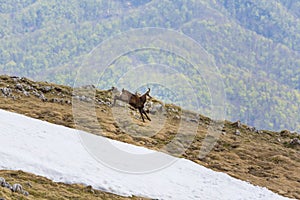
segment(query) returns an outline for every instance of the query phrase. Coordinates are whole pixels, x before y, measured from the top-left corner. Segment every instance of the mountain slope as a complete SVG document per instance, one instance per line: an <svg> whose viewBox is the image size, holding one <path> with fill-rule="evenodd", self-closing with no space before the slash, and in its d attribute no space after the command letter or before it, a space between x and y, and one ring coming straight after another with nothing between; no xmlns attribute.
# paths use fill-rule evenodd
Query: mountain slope
<svg viewBox="0 0 300 200"><path fill-rule="evenodd" d="M18 183L22 185L24 190L28 191L29 195L25 196L22 194L16 193L12 193L10 189L0 187L0 198L4 198L8 200L18 200L22 199L31 200L54 200L58 199L65 200L73 199L84 200L105 199L109 199L113 200L117 199L122 200L134 199L135 200L146 200L146 198L138 197L124 197L94 189L90 186L87 186L79 184L69 184L54 182L44 177L29 173L18 170L19 171L7 170L0 170L0 177L5 178L6 182L11 184Z"/></svg>
<svg viewBox="0 0 300 200"><path fill-rule="evenodd" d="M12 169L19 168L37 174L46 176L55 181L59 181L69 183L78 183L91 184L94 188L103 190L126 196L135 195L158 199L216 199L220 198L224 199L238 199L242 198L247 199L289 199L280 196L264 188L257 187L250 184L231 177L223 173L215 172L188 160L175 158L168 155L142 148L114 141L101 137L41 121L5 111L0 110L0 114L2 135L1 146L4 147L0 150L2 165ZM141 165L143 170L147 170L148 166L152 171L143 171L142 173L126 171L119 171L118 166L126 166L130 165L132 170ZM111 147L107 148L106 143L110 143L114 147L121 150L120 152L130 152L130 156L123 158L115 154ZM93 144L98 146L99 152L87 150L87 144ZM163 162L169 160L168 165L157 168L154 162ZM109 162L105 159L100 161L94 158L100 155L104 157L109 156ZM81 141L87 139L93 141L92 143L84 143ZM10 125L18 120L18 126L13 127ZM129 159L136 155L138 155L138 159ZM159 156L159 160L151 155ZM21 153L19 151L23 149L27 149ZM19 140L15 140L16 136Z"/></svg>
<svg viewBox="0 0 300 200"><path fill-rule="evenodd" d="M180 112L180 108L173 105L166 105L163 108L163 116L158 113L149 115L153 122L144 124L138 118L139 115L134 112L127 114L126 107L120 106L113 109L106 105L110 100L111 93L104 91L96 91L95 102L100 102L95 105L97 119L96 123L88 117L81 120L89 126L83 126L79 123L74 123L74 113L72 113L72 89L66 86L40 82L36 82L23 78L2 76L0 88L10 88L4 91L10 91L6 96L2 93L0 108L70 127L76 127L92 133L128 143L146 147L151 149L164 151L172 155L183 157L215 170L225 172L234 177L251 182L253 184L265 187L285 196L295 198L299 198L299 175L298 170L300 166L300 159L298 151L300 147L291 143L292 140L300 139L299 135L288 131L276 132L257 130L245 125L238 126L228 121L224 122L224 127L219 127L223 134L217 138L215 145L206 157L202 159L200 156L200 150L205 144L204 142L209 129L212 125L213 121L206 117L196 115L196 113L185 111ZM187 144L183 143L177 144L187 148L184 153L179 153L173 148L165 149L166 144L172 143L175 136L180 135L179 130L183 130L187 131L196 125L197 129L196 135L192 139L192 144ZM179 122L183 123L181 128L178 127ZM156 134L153 135L153 130L157 130ZM238 129L240 134L236 134ZM117 111L118 115L113 114ZM154 101L155 104L160 101ZM211 139L216 136L210 136ZM131 117L134 123L132 124Z"/></svg>
<svg viewBox="0 0 300 200"><path fill-rule="evenodd" d="M179 0L175 2L167 0L161 1L157 0L133 1L116 0L107 2L102 0L86 1L73 0L63 3L56 0L46 1L33 1L11 1L2 3L0 7L0 69L0 73L28 77L37 80L49 81L61 84L73 85L76 78L76 71L80 66L83 59L100 43L122 32L137 28L152 27L171 29L181 32L190 37L203 47L214 59L223 79L227 100L227 118L233 121L238 119L250 125L265 129L278 131L282 129L300 130L298 110L300 102L300 76L299 31L300 27L298 11L299 3L287 0L278 0L270 2L265 0L238 1L226 0L210 1L206 0L196 1ZM142 55L143 64L160 63L172 67L179 67L183 71L188 63L182 63L179 57L167 55L155 57L155 53L149 51ZM209 104L209 92L197 90L199 97L203 97L200 103ZM113 76L126 73L123 69L111 67ZM132 59L125 56L128 65L135 66L139 63ZM200 81L193 82L193 86L203 86L200 76L195 78ZM165 100L171 98L167 95L160 95L161 99ZM115 79L109 77L103 82L110 82ZM256 111L259 104L260 110Z"/></svg>

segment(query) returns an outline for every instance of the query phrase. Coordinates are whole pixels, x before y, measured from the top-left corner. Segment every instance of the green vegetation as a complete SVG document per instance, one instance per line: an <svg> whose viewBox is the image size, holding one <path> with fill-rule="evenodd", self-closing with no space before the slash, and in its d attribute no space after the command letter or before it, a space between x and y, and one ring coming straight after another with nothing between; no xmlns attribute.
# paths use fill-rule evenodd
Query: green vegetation
<svg viewBox="0 0 300 200"><path fill-rule="evenodd" d="M14 0L0 2L0 73L29 77L38 80L50 81L73 86L77 70L83 58L100 43L122 32L136 28L151 27L159 27L171 29L181 32L197 41L213 58L223 79L226 96L226 118L233 120L239 119L248 124L260 128L277 130L288 129L300 131L300 117L299 113L300 95L300 26L299 19L300 2L290 0L252 0L248 1L236 0L183 0L177 1L161 0L116 0L112 1L96 0L72 0L65 2L55 0L45 1L29 0ZM173 84L179 94L196 92L197 102L194 97L186 100L176 96L175 92L156 84L148 85L153 88L153 95L165 101L174 103L187 108L196 108L205 115L210 115L210 106L213 91L209 91L204 79L194 70L192 65L180 57L169 52L145 50L117 58L106 70L102 80L97 86L104 89L111 87L125 74L130 72L138 65L153 63L168 66L188 77L189 81L193 88L187 88L174 76L165 81L169 84ZM134 88L135 83L127 83ZM147 78L149 74L142 75Z"/></svg>

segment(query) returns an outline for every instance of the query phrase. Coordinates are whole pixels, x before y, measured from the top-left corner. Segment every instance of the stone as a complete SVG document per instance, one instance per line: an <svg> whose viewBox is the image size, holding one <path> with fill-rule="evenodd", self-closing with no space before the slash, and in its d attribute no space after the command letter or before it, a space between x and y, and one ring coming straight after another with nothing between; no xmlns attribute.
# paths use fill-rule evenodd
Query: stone
<svg viewBox="0 0 300 200"><path fill-rule="evenodd" d="M26 186L32 188L33 187L31 183L30 182L26 182Z"/></svg>
<svg viewBox="0 0 300 200"><path fill-rule="evenodd" d="M198 123L198 120L193 118L189 120L191 122Z"/></svg>
<svg viewBox="0 0 300 200"><path fill-rule="evenodd" d="M93 89L97 88L93 85L84 85L86 86L82 86L81 88L86 89Z"/></svg>
<svg viewBox="0 0 300 200"><path fill-rule="evenodd" d="M22 193L24 194L22 195L29 196L29 192L24 190Z"/></svg>
<svg viewBox="0 0 300 200"><path fill-rule="evenodd" d="M294 145L300 145L300 139L296 138L295 138L290 141L290 145L296 146Z"/></svg>
<svg viewBox="0 0 300 200"><path fill-rule="evenodd" d="M50 102L54 103L58 103L59 101L59 99L57 98L53 98L49 100L51 101Z"/></svg>
<svg viewBox="0 0 300 200"><path fill-rule="evenodd" d="M10 189L12 189L12 187L9 183L5 182L3 187Z"/></svg>
<svg viewBox="0 0 300 200"><path fill-rule="evenodd" d="M238 130L236 130L234 134L239 136L240 134L241 136L241 132Z"/></svg>
<svg viewBox="0 0 300 200"><path fill-rule="evenodd" d="M281 136L284 137L288 137L290 135L290 131L286 130L282 130L280 133Z"/></svg>
<svg viewBox="0 0 300 200"><path fill-rule="evenodd" d="M276 139L278 140L276 141L281 142L281 139L279 138Z"/></svg>
<svg viewBox="0 0 300 200"><path fill-rule="evenodd" d="M40 93L39 98L40 99L44 101L46 101L46 99L43 93Z"/></svg>
<svg viewBox="0 0 300 200"><path fill-rule="evenodd" d="M151 104L151 106L149 108L149 112L152 114L154 114L158 112L162 112L163 110L163 105L159 104Z"/></svg>
<svg viewBox="0 0 300 200"><path fill-rule="evenodd" d="M40 99L44 99L46 97L42 94L44 93L39 93L38 91L34 90L32 92L33 95Z"/></svg>
<svg viewBox="0 0 300 200"><path fill-rule="evenodd" d="M17 83L15 87L17 89L21 91L25 90L24 89L22 85L23 84Z"/></svg>
<svg viewBox="0 0 300 200"><path fill-rule="evenodd" d="M254 127L247 127L248 130L252 132L255 132L256 130L256 128Z"/></svg>
<svg viewBox="0 0 300 200"><path fill-rule="evenodd" d="M42 86L40 90L45 93L46 93L52 90L54 88L51 86L44 86L43 88Z"/></svg>
<svg viewBox="0 0 300 200"><path fill-rule="evenodd" d="M12 95L12 90L10 88L6 87L2 88L0 88L1 91L3 95L7 97Z"/></svg>
<svg viewBox="0 0 300 200"><path fill-rule="evenodd" d="M28 97L29 96L30 96L29 92L24 90L23 93L24 95Z"/></svg>
<svg viewBox="0 0 300 200"><path fill-rule="evenodd" d="M91 102L92 100L92 99L83 95L81 96L74 96L74 98L79 100L82 101L87 102Z"/></svg>
<svg viewBox="0 0 300 200"><path fill-rule="evenodd" d="M31 85L26 85L25 89L28 91L30 91L34 90L34 87L30 86Z"/></svg>
<svg viewBox="0 0 300 200"><path fill-rule="evenodd" d="M0 184L3 188L4 186L4 185L6 182L4 178L2 177L0 177Z"/></svg>
<svg viewBox="0 0 300 200"><path fill-rule="evenodd" d="M241 122L240 121L240 120L237 121L231 124L237 128L241 128L242 126Z"/></svg>
<svg viewBox="0 0 300 200"><path fill-rule="evenodd" d="M17 192L22 193L23 192L23 188L21 184L15 184L13 185L11 190L14 192Z"/></svg>
<svg viewBox="0 0 300 200"><path fill-rule="evenodd" d="M182 119L181 118L179 115L175 115L173 118L173 119L178 120Z"/></svg>
<svg viewBox="0 0 300 200"><path fill-rule="evenodd" d="M97 103L100 105L106 104L105 103L103 100L99 99L98 98Z"/></svg>
<svg viewBox="0 0 300 200"><path fill-rule="evenodd" d="M22 78L15 76L13 76L11 77L14 82L19 82L21 79Z"/></svg>
<svg viewBox="0 0 300 200"><path fill-rule="evenodd" d="M88 185L87 187L86 185L86 190L91 193L94 194L95 192L92 187L93 186Z"/></svg>

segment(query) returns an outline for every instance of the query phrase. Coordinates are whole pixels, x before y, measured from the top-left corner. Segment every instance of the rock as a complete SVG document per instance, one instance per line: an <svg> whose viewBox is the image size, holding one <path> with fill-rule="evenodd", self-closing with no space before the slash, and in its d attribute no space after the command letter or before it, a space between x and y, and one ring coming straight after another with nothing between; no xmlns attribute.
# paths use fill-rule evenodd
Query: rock
<svg viewBox="0 0 300 200"><path fill-rule="evenodd" d="M86 86L81 86L81 88L86 89L93 89L97 88L93 85L84 85Z"/></svg>
<svg viewBox="0 0 300 200"><path fill-rule="evenodd" d="M61 103L62 104L66 102L64 101L66 100L57 98L53 98L49 100L49 102L56 103Z"/></svg>
<svg viewBox="0 0 300 200"><path fill-rule="evenodd" d="M84 100L81 101L90 102L93 100L91 98L87 97L86 96Z"/></svg>
<svg viewBox="0 0 300 200"><path fill-rule="evenodd" d="M237 128L241 128L242 126L241 122L240 121L240 120L237 121L231 124Z"/></svg>
<svg viewBox="0 0 300 200"><path fill-rule="evenodd" d="M5 182L3 187L10 189L12 189L12 187L9 183Z"/></svg>
<svg viewBox="0 0 300 200"><path fill-rule="evenodd" d="M17 83L15 87L17 89L21 91L25 90L24 89L22 85L23 84Z"/></svg>
<svg viewBox="0 0 300 200"><path fill-rule="evenodd" d="M15 76L13 76L11 77L14 82L19 82L21 79L22 78Z"/></svg>
<svg viewBox="0 0 300 200"><path fill-rule="evenodd" d="M40 90L44 93L46 93L52 90L54 88L51 86L43 86L45 87L41 87Z"/></svg>
<svg viewBox="0 0 300 200"><path fill-rule="evenodd" d="M91 102L92 100L92 99L83 95L84 96L75 96L74 98L79 100L82 101L87 102Z"/></svg>
<svg viewBox="0 0 300 200"><path fill-rule="evenodd" d="M88 97L83 96L79 96L79 100L82 101L86 101L86 98Z"/></svg>
<svg viewBox="0 0 300 200"><path fill-rule="evenodd" d="M31 85L26 85L25 89L28 91L30 91L34 90L34 87L30 86Z"/></svg>
<svg viewBox="0 0 300 200"><path fill-rule="evenodd" d="M281 136L284 137L288 137L290 135L290 131L286 130L282 130L280 133Z"/></svg>
<svg viewBox="0 0 300 200"><path fill-rule="evenodd" d="M173 118L173 119L178 120L182 119L181 118L179 115L175 115Z"/></svg>
<svg viewBox="0 0 300 200"><path fill-rule="evenodd" d="M295 138L290 141L290 145L297 146L295 145L300 145L300 139L296 138Z"/></svg>
<svg viewBox="0 0 300 200"><path fill-rule="evenodd" d="M47 99L44 95L43 93L40 93L39 97L37 97L43 101L47 101Z"/></svg>
<svg viewBox="0 0 300 200"><path fill-rule="evenodd" d="M24 90L23 93L24 95L28 97L29 96L30 96L29 92L28 92Z"/></svg>
<svg viewBox="0 0 300 200"><path fill-rule="evenodd" d="M154 113L155 114L157 112L162 112L163 110L163 105L159 104L154 104L154 106L153 104L149 110L151 114L152 113L153 114Z"/></svg>
<svg viewBox="0 0 300 200"><path fill-rule="evenodd" d="M0 90L5 97L12 96L12 90L10 88L6 87L2 88L0 88Z"/></svg>
<svg viewBox="0 0 300 200"><path fill-rule="evenodd" d="M88 185L87 187L86 185L86 190L91 193L94 194L95 192L92 187L93 186Z"/></svg>
<svg viewBox="0 0 300 200"><path fill-rule="evenodd" d="M13 185L11 190L14 192L22 193L23 191L23 186L22 188L21 184L15 184Z"/></svg>
<svg viewBox="0 0 300 200"><path fill-rule="evenodd" d="M106 104L105 103L103 100L99 99L98 98L96 102L100 105Z"/></svg>
<svg viewBox="0 0 300 200"><path fill-rule="evenodd" d="M4 178L2 177L0 177L0 184L3 188L4 186L4 185L6 182Z"/></svg>
<svg viewBox="0 0 300 200"><path fill-rule="evenodd" d="M281 139L279 138L276 139L278 140L276 141L281 142Z"/></svg>
<svg viewBox="0 0 300 200"><path fill-rule="evenodd" d="M238 130L236 130L234 134L239 136L240 134L241 136L241 132Z"/></svg>
<svg viewBox="0 0 300 200"><path fill-rule="evenodd" d="M32 94L40 99L43 99L41 100L45 99L45 97L43 93L39 93L38 91L34 90L33 89Z"/></svg>
<svg viewBox="0 0 300 200"><path fill-rule="evenodd" d="M24 194L22 195L29 196L29 192L24 190L22 193Z"/></svg>
<svg viewBox="0 0 300 200"><path fill-rule="evenodd" d="M198 120L196 119L192 119L194 118L188 120L191 122L198 123Z"/></svg>
<svg viewBox="0 0 300 200"><path fill-rule="evenodd" d="M58 92L62 92L63 90L62 89L58 87L54 87L54 89Z"/></svg>
<svg viewBox="0 0 300 200"><path fill-rule="evenodd" d="M27 182L26 185L27 186L30 188L32 188L33 187L31 183L29 182Z"/></svg>
<svg viewBox="0 0 300 200"><path fill-rule="evenodd" d="M255 132L256 130L256 128L254 127L247 127L248 130L252 132Z"/></svg>
<svg viewBox="0 0 300 200"><path fill-rule="evenodd" d="M59 99L57 98L53 98L49 100L51 101L50 102L54 103L58 103L59 101Z"/></svg>
<svg viewBox="0 0 300 200"><path fill-rule="evenodd" d="M0 200L7 200L4 198L0 198Z"/></svg>

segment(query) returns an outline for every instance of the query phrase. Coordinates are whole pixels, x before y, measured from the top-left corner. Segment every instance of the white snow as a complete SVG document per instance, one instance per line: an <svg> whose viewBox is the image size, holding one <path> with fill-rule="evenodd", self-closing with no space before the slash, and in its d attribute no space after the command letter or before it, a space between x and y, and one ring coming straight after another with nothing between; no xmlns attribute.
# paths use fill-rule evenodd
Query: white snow
<svg viewBox="0 0 300 200"><path fill-rule="evenodd" d="M69 183L82 183L86 185L90 185L97 189L107 191L126 196L134 195L159 199L203 199L207 200L226 199L265 199L288 199L272 192L268 189L252 185L246 182L231 177L226 174L213 171L188 160L175 158L168 155L156 152L146 149L96 136L65 127L52 124L42 121L6 111L0 110L0 169L4 169L21 170L50 178L54 181ZM138 156L142 156L146 154L155 155L153 165L142 158L139 160L132 156L133 159L124 159L115 155L110 155L111 151L106 149L108 144L115 146L118 152L125 148L126 153ZM107 163L99 162L97 156L91 154L94 150L91 142L91 147L87 148L88 141L84 141L85 137L98 142L100 147L94 151L100 150L104 159ZM158 168L160 160L167 160L169 164L162 168ZM129 171L136 164L137 174L122 172L123 171ZM142 173L142 169L148 170L148 173ZM114 160L115 156L120 160ZM116 170L112 168L117 168L122 170Z"/></svg>

